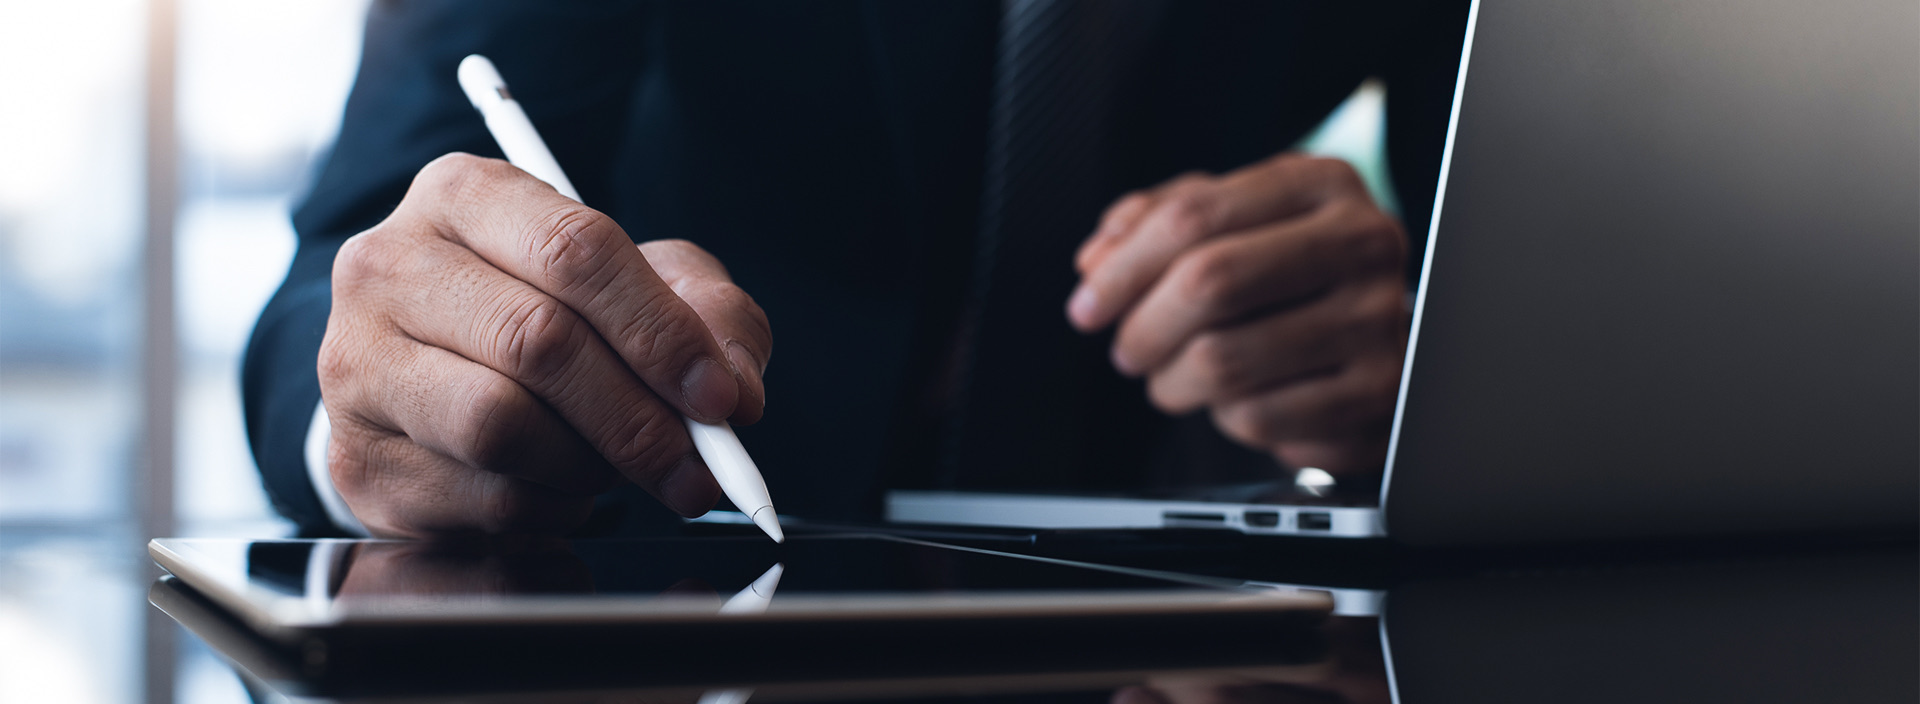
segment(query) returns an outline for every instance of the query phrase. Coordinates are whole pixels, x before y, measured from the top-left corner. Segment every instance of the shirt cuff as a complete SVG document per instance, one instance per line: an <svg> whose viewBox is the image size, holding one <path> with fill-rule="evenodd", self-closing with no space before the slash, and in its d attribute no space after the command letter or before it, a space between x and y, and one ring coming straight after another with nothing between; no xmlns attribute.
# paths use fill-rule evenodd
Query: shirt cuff
<svg viewBox="0 0 1920 704"><path fill-rule="evenodd" d="M327 461L331 427L329 417L323 402L317 405L307 433L304 451L306 470L313 489L328 517L336 526L353 535L366 537L371 534L351 511L335 487L328 469Z"/></svg>

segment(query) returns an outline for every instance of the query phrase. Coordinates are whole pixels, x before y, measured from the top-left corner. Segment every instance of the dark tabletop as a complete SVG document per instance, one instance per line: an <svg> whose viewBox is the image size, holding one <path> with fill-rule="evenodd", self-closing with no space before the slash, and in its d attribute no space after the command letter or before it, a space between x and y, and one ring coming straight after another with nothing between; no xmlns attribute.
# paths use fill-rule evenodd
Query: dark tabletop
<svg viewBox="0 0 1920 704"><path fill-rule="evenodd" d="M423 701L741 702L873 700L1064 701L1136 704L1222 702L1700 702L1920 702L1920 561L1912 544L1774 543L1692 546L1650 544L1506 554L1404 554L1379 545L1298 545L1199 535L1171 541L1118 534L1001 535L952 539L1005 550L1062 554L1078 559L1105 554L1112 563L1328 588L1336 594L1335 614L1265 631L1241 628L1204 632L1108 634L1081 644L1055 637L1046 647L1023 647L1027 635L916 650L912 660L874 658L875 648L845 650L869 661L819 670L745 667L690 674L636 664L620 676L569 680L562 667L507 680L459 674L459 663L435 662L442 678L402 676L329 688L303 676L302 654L278 651L189 588L168 578L154 585L153 601L231 662L259 698L271 691L346 700ZM446 551L430 550L415 572L485 569L491 584L530 589L550 588L559 563L546 553L531 559L449 558ZM561 552L594 560L595 545L574 545ZM917 633L880 634L911 646Z"/></svg>

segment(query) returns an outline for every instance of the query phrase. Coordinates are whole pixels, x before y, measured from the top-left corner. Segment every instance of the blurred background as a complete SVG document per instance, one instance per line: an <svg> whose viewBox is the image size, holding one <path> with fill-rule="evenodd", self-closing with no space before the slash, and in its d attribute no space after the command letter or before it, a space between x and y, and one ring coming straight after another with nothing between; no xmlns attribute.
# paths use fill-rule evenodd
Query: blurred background
<svg viewBox="0 0 1920 704"><path fill-rule="evenodd" d="M248 701L234 673L145 603L146 587L157 573L144 554L144 539L153 534L282 536L290 530L268 507L247 451L239 404L238 361L253 320L288 264L295 244L286 212L330 138L355 68L365 0L64 0L0 3L0 241L0 702Z"/></svg>
<svg viewBox="0 0 1920 704"><path fill-rule="evenodd" d="M356 64L366 0L62 0L0 3L0 344L0 702L245 702L249 698L235 672L145 602L147 586L159 574L145 555L145 540L160 535L278 537L291 531L269 508L247 450L238 393L239 360L254 318L284 273L295 244L287 213L334 133ZM1354 161L1388 210L1396 209L1382 165L1384 87L1369 81L1301 146Z"/></svg>

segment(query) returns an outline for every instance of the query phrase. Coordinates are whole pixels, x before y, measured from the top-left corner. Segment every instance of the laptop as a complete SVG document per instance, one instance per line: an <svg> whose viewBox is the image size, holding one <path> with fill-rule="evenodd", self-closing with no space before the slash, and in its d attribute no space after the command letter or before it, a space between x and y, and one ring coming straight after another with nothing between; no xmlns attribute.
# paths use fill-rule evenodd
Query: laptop
<svg viewBox="0 0 1920 704"><path fill-rule="evenodd" d="M1277 485L1185 497L1123 497L894 490L886 498L887 519L904 523L1043 528L1216 528L1254 534L1390 540L1417 547L1776 534L1912 533L1920 519L1920 180L1919 18L1912 4L1862 0L1800 5L1714 0L1548 3L1477 0L1470 11L1389 451L1378 494L1343 498Z"/></svg>

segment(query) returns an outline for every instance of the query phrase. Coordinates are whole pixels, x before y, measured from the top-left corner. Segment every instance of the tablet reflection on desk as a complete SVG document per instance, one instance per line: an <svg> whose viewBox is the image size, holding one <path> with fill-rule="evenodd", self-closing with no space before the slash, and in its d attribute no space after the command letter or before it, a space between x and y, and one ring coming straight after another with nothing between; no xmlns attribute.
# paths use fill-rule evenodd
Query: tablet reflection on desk
<svg viewBox="0 0 1920 704"><path fill-rule="evenodd" d="M392 680L363 680L366 691L330 690L345 701L363 695L387 701L695 701L715 691L750 692L754 702L967 697L971 701L1161 704L1322 702L1577 701L1913 702L1920 698L1920 617L1913 596L1920 587L1920 565L1910 545L1770 554L1716 555L1414 577L1388 588L1383 617L1333 617L1311 632L1265 638L1244 634L1173 644L1148 632L1085 642L1085 650L1035 650L976 669L920 660L899 660L855 674L824 675L804 668L774 671L800 656L845 656L829 642L814 642L816 653L783 652L757 669L639 672L620 682L558 680L509 690L459 677L386 689ZM640 560L566 549L482 555L440 546L365 543L341 576L343 594L363 586L384 593L432 587L470 594L546 588L579 589L578 575L607 576L625 590L697 589L713 611L768 575L766 564L741 561L725 575L691 587L680 568ZM163 581L153 599L224 653L243 653L210 619L192 614L191 596ZM1232 658L1277 638L1314 639L1317 649L1289 659ZM870 634L893 651L926 639L909 628ZM277 686L298 686L299 677L256 664L249 666ZM944 566L919 565L907 573L955 576ZM778 594L786 596L793 563L784 563ZM950 646L946 657L923 647L925 656L964 658L968 651ZM382 577L383 570L416 571L410 578Z"/></svg>
<svg viewBox="0 0 1920 704"><path fill-rule="evenodd" d="M1331 618L1323 630L1330 645L1326 659L1312 667L1267 668L1198 673L1167 673L1151 675L1141 684L1123 686L1113 693L1110 704L1387 704L1394 701L1384 662L1378 618Z"/></svg>

